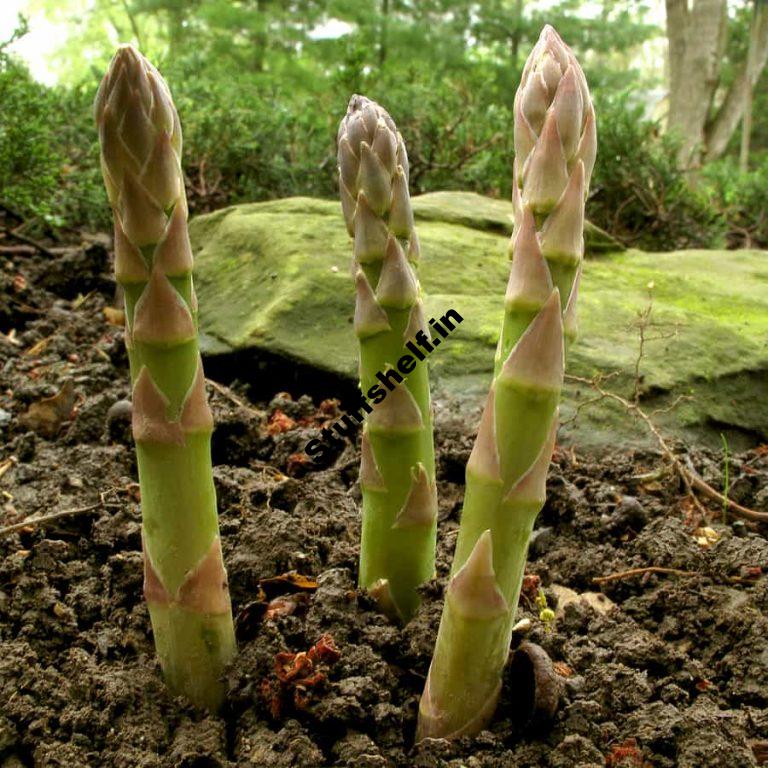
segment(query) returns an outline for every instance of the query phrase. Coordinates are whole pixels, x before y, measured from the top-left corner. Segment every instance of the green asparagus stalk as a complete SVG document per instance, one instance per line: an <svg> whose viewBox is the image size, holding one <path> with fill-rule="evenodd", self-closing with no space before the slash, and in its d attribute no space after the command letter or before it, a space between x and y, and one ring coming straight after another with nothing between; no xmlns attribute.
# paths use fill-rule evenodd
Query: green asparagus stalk
<svg viewBox="0 0 768 768"><path fill-rule="evenodd" d="M415 268L420 252L408 190L408 162L404 142L389 114L375 102L356 94L351 100L338 132L338 155L342 209L353 245L356 292L355 331L359 341L361 389L376 404L363 429L360 478L363 500L363 515L359 583L377 599L381 608L390 615L408 621L420 602L415 588L433 576L437 510L430 396L427 366L414 364L403 345L418 334L429 339ZM375 374L393 369L386 383Z"/></svg>
<svg viewBox="0 0 768 768"><path fill-rule="evenodd" d="M527 61L515 99L514 228L511 244L512 263L493 381L466 471L466 490L458 539L434 654L420 705L417 738L451 738L478 733L492 718L500 693L503 668L507 659L531 530L545 499L546 479L557 430L557 413L564 372L564 347L576 334L575 306L583 252L584 201L596 153L594 112L583 73L573 54L551 27L546 26ZM560 296L568 297L563 312Z"/></svg>
<svg viewBox="0 0 768 768"><path fill-rule="evenodd" d="M124 289L126 309L126 338L133 391L133 426L141 491L144 586L157 651L169 689L201 707L217 710L224 698L222 674L236 650L228 588L219 535L210 448L213 420L206 399L204 374L198 347L196 299L192 279L192 255L187 229L187 208L180 160L182 131L169 89L158 71L133 47L119 47L100 86L94 106L100 141L103 177L114 216L116 280Z"/></svg>

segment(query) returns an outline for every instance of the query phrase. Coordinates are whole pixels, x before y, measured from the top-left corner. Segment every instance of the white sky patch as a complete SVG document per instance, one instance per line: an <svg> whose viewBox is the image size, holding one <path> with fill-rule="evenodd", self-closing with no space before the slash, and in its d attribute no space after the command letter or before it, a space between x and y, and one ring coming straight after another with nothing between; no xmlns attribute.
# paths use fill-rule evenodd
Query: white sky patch
<svg viewBox="0 0 768 768"><path fill-rule="evenodd" d="M20 56L26 63L35 79L47 85L54 85L58 79L56 72L50 67L49 60L59 46L62 38L66 33L66 25L52 23L39 13L34 14L29 12L27 0L0 0L0 41L9 39L17 25L19 13L25 15L29 22L29 33L12 45L8 50Z"/></svg>
<svg viewBox="0 0 768 768"><path fill-rule="evenodd" d="M350 33L353 29L352 25L344 21L338 19L332 18L316 26L308 33L308 37L313 40L336 39Z"/></svg>
<svg viewBox="0 0 768 768"><path fill-rule="evenodd" d="M11 46L10 50L20 56L27 64L33 76L39 81L49 85L55 84L58 80L57 73L50 63L59 46L69 30L67 24L58 24L48 21L42 13L30 11L30 0L0 0L0 40L8 39L16 27L18 14L22 13L28 17L30 30L26 36ZM331 18L318 25L308 33L312 40L329 40L337 39L352 32L354 26L340 19ZM664 26L664 0L649 0L646 4L649 10L647 17L647 21ZM583 18L589 18L599 14L602 5L596 0L585 0L578 14ZM534 0L532 7L544 9L557 5L559 0ZM658 41L653 48L652 61L648 62L648 51L642 58L641 66L658 65L653 59L653 54L657 54Z"/></svg>

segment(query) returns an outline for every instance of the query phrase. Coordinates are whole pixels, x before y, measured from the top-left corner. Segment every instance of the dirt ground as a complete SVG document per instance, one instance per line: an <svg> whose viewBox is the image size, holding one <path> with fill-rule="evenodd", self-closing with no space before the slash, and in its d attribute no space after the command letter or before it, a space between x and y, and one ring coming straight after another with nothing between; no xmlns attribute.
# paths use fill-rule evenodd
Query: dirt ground
<svg viewBox="0 0 768 768"><path fill-rule="evenodd" d="M424 588L424 606L405 629L388 622L356 587L359 523L356 447L350 444L324 468L308 465L300 453L312 430L334 415L335 404L280 392L285 383L275 380L271 402L250 403L248 384L212 381L209 390L217 426L212 442L221 526L241 652L228 676L229 696L221 717L201 717L182 701L169 696L160 678L141 590L140 509L129 423L127 363L118 316L104 310L115 302L106 242L96 241L49 255L10 244L0 254L0 529L40 514L78 510L53 521L0 532L0 768L113 766L117 768L342 767L474 767L744 768L768 761L768 544L763 531L711 509L709 521L696 520L695 510L656 453L613 450L602 458L582 454L577 445L558 447L548 484L550 496L537 524L519 616L532 620L524 639L542 646L554 662L561 694L557 713L520 733L513 723L514 699L507 684L495 722L475 740L413 744L417 704L432 650L461 505L464 469L476 420L449 404L438 404L436 423L440 509L438 577ZM768 510L768 452L759 448L729 459L729 493L742 504ZM690 455L699 472L717 488L723 487L723 456L697 451ZM295 653L313 649L313 676L289 679ZM594 578L650 566L685 572L634 574L597 585ZM558 618L546 623L539 619L535 577Z"/></svg>

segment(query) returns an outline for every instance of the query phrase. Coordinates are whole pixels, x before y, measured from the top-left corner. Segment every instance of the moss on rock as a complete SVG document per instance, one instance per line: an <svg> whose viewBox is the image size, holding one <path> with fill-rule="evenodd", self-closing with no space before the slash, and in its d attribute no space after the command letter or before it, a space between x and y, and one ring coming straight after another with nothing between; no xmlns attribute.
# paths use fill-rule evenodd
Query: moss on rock
<svg viewBox="0 0 768 768"><path fill-rule="evenodd" d="M652 294L654 307L641 367L641 390L650 407L663 406L682 394L691 398L661 419L666 427L699 436L727 427L765 439L768 435L768 264L764 251L691 251L657 254L629 250L586 260L580 300L581 333L569 359L569 372L582 376L618 371L610 386L626 394L632 391L639 339L637 320ZM268 351L353 380L356 374L356 345L352 327L354 303L350 266L350 246L337 203L300 197L232 207L192 220L203 344L209 353L248 349ZM438 317L453 307L466 320L430 358L437 385L449 394L477 398L486 390L492 369L508 269L508 204L469 193L431 193L414 199L423 256L420 273L428 316ZM606 402L582 411L575 423L577 441L598 443L639 436L629 419ZM564 408L566 419L578 401L591 396L582 385L570 385Z"/></svg>

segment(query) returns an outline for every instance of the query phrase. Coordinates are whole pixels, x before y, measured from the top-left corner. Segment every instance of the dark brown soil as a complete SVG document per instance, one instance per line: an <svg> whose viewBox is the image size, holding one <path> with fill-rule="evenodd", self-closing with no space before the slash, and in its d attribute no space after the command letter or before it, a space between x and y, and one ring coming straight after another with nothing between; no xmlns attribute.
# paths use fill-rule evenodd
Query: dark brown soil
<svg viewBox="0 0 768 768"><path fill-rule="evenodd" d="M120 327L108 324L102 309L114 301L107 250L97 242L50 257L0 253L0 460L1 528L33 515L89 508L53 522L0 535L0 768L25 766L206 767L483 767L488 766L743 768L756 765L768 733L768 544L763 534L712 509L710 522L695 521L695 512L671 476L647 477L662 465L658 455L612 451L600 460L560 446L550 475L549 495L530 554L529 573L536 574L558 619L545 625L532 601L522 597L519 614L533 622L526 639L541 645L556 663L564 692L556 716L520 734L507 688L494 724L475 741L413 743L416 709L439 619L441 594L455 536L475 415L441 403L437 412L441 514L438 578L425 587L422 611L406 629L390 624L355 587L359 510L356 449L350 445L324 469L305 465L300 454L313 425L329 416L309 399L277 395L269 404L250 404L246 386L209 389L217 422L213 450L225 554L237 618L240 654L229 674L229 700L220 717L202 717L165 691L154 656L147 612L141 596L140 511L126 405L113 406L130 395ZM768 453L758 449L730 461L730 492L739 502L759 508L768 508ZM321 676L297 688L280 684L275 673L276 653L307 651L328 634L341 654L320 664ZM592 578L646 566L675 568L689 575L645 574L603 584L604 599L568 600L563 586L580 593L600 592ZM691 458L705 477L721 488L722 456L696 452ZM28 413L29 405L59 392L67 380L74 385L74 415L63 397ZM711 543L694 529L702 524L714 529ZM293 570L307 579L274 579Z"/></svg>

